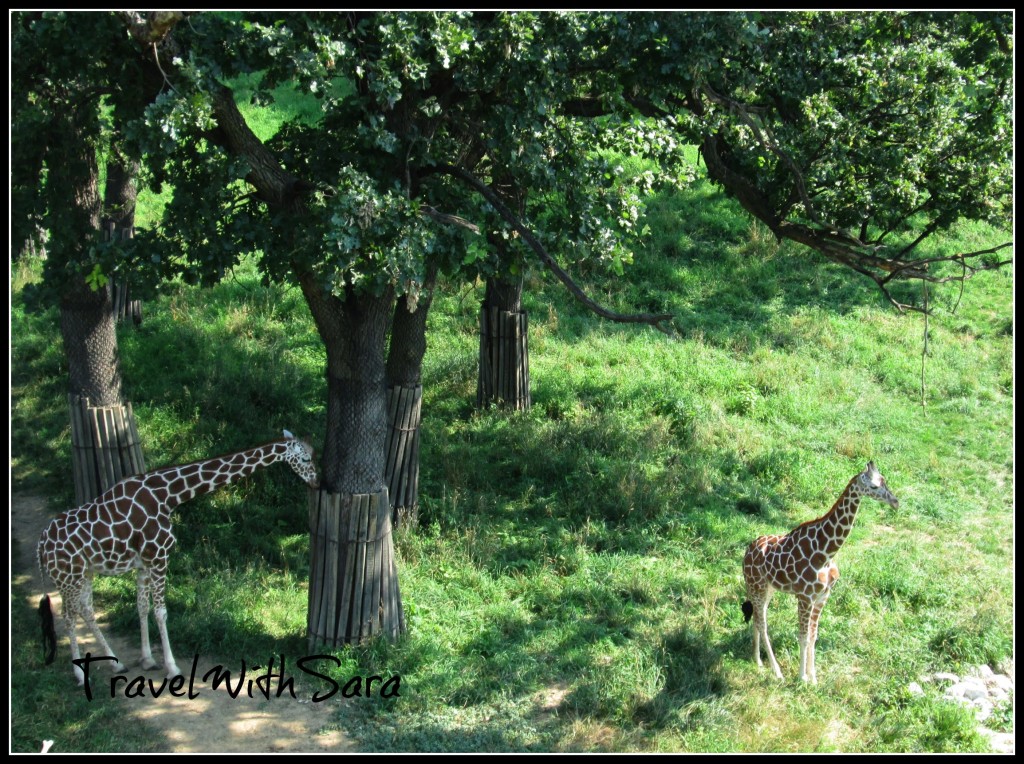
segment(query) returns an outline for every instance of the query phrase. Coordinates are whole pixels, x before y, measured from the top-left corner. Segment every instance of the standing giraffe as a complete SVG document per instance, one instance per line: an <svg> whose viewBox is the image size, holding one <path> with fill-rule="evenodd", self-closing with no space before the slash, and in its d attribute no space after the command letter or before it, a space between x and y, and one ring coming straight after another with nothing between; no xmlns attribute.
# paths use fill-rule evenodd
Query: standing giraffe
<svg viewBox="0 0 1024 764"><path fill-rule="evenodd" d="M149 642L148 615L152 598L168 679L180 674L171 650L166 625L165 587L169 552L175 543L170 512L181 503L212 491L283 459L311 488L319 485L312 446L284 430L284 438L243 451L178 466L165 467L121 480L98 498L55 517L41 535L36 552L44 582L48 576L62 595L63 626L70 640L72 660L80 659L75 630L78 615L82 616L105 655L113 655L98 626L92 605L92 579L96 574L117 575L137 569L137 603L141 629L141 664L144 669L156 668ZM48 664L53 660L56 640L48 594L40 602ZM73 669L79 685L84 683L84 673L76 664ZM124 672L125 666L118 661L114 666L115 673Z"/></svg>
<svg viewBox="0 0 1024 764"><path fill-rule="evenodd" d="M872 462L868 462L865 470L852 479L829 512L822 517L802 524L785 536L772 535L762 536L750 544L744 558L743 568L748 600L742 604L746 621L754 618L753 644L756 663L762 667L760 640L762 636L773 671L781 680L782 674L772 650L767 631L767 607L775 590L796 594L798 601L800 656L800 679L816 683L815 662L815 647L819 616L839 575L838 568L833 559L851 531L861 498L865 496L898 508L899 501L889 490L883 477Z"/></svg>

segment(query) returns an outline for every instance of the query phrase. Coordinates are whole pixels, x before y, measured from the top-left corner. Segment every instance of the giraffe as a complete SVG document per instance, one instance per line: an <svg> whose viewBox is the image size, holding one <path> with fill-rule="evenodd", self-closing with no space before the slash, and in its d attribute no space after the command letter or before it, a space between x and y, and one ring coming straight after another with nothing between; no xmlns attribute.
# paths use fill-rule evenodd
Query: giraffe
<svg viewBox="0 0 1024 764"><path fill-rule="evenodd" d="M62 624L70 640L72 661L80 659L75 629L78 616L82 616L105 655L114 655L97 624L92 602L92 580L95 575L120 575L133 569L137 570L137 602L141 631L141 665L145 670L157 667L150 648L148 621L151 596L168 679L180 674L169 643L166 624L165 586L169 553L175 542L170 512L181 503L212 491L283 459L305 483L314 488L320 484L311 446L285 430L283 438L257 447L183 465L166 467L123 479L94 500L56 516L44 530L38 542L37 556L44 583L48 576L62 596ZM56 639L48 594L40 602L47 665L53 661ZM79 685L84 684L82 668L74 664L74 673ZM124 672L125 666L118 661L112 666L115 673Z"/></svg>
<svg viewBox="0 0 1024 764"><path fill-rule="evenodd" d="M742 604L745 620L754 619L753 646L757 666L762 667L760 640L762 636L773 671L780 680L782 674L772 650L767 631L767 607L775 591L794 593L798 601L800 656L800 680L816 683L815 648L819 616L840 573L833 559L850 533L862 497L872 498L898 509L899 501L889 490L885 480L870 460L865 470L852 479L829 512L820 518L802 524L786 535L769 535L760 537L750 544L744 557L743 568L748 600Z"/></svg>

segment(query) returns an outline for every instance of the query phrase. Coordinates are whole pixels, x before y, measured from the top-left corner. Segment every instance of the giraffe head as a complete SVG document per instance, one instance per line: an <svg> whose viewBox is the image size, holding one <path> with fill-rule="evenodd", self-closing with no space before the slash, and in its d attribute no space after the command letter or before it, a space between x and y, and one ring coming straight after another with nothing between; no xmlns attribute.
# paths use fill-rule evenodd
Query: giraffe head
<svg viewBox="0 0 1024 764"><path fill-rule="evenodd" d="M284 459L300 478L312 488L319 488L319 477L314 460L314 451L310 444L303 439L297 438L288 431L283 430L287 449Z"/></svg>
<svg viewBox="0 0 1024 764"><path fill-rule="evenodd" d="M888 504L896 510L899 506L899 501L889 490L885 480L872 461L869 461L865 469L858 477L858 485L862 494L881 502Z"/></svg>

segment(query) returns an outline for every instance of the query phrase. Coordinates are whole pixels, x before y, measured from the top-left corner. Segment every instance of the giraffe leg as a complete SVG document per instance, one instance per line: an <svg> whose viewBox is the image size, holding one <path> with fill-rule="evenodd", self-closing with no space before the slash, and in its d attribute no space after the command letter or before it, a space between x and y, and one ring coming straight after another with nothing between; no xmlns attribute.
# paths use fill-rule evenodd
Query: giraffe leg
<svg viewBox="0 0 1024 764"><path fill-rule="evenodd" d="M763 667L760 645L762 610L762 593L752 594L748 589L748 600L752 603L753 629L753 651L755 661L759 669Z"/></svg>
<svg viewBox="0 0 1024 764"><path fill-rule="evenodd" d="M817 684L815 661L815 650L819 618L825 604L830 594L830 590L826 590L821 599L813 604L811 608L810 615L808 633L809 655L809 674L811 683Z"/></svg>
<svg viewBox="0 0 1024 764"><path fill-rule="evenodd" d="M141 657L140 664L143 669L153 669L158 665L153 657L150 643L148 618L150 609L150 577L148 569L142 568L137 572L137 607L140 621L141 641Z"/></svg>
<svg viewBox="0 0 1024 764"><path fill-rule="evenodd" d="M100 630L94 611L92 599L92 583L87 578L81 592L80 599L82 616L97 642L103 655L116 657ZM123 673L127 668L119 660L114 663L112 669L114 673Z"/></svg>
<svg viewBox="0 0 1024 764"><path fill-rule="evenodd" d="M761 633L758 620L756 618L753 625L753 648L755 660L759 669L763 667L763 662L761 657L760 642L760 633Z"/></svg>
<svg viewBox="0 0 1024 764"><path fill-rule="evenodd" d="M808 671L809 681L813 684L817 684L816 674L815 659L817 623L817 619L820 614L821 610L820 606L815 606L812 611L808 640L809 648Z"/></svg>
<svg viewBox="0 0 1024 764"><path fill-rule="evenodd" d="M813 646L810 642L810 630L809 626L811 617L812 603L810 599L801 595L798 599L798 636L800 651L800 678L803 682L809 679L808 669L809 665L813 665Z"/></svg>
<svg viewBox="0 0 1024 764"><path fill-rule="evenodd" d="M69 639L71 657L74 675L79 686L84 685L85 681L84 671L73 661L80 660L80 655L77 641L76 628L77 614L76 607L80 594L80 585L74 585L61 590L62 606L62 615L61 619L63 627Z"/></svg>
<svg viewBox="0 0 1024 764"><path fill-rule="evenodd" d="M771 595L770 590L754 603L755 635L755 645L757 649L757 663L761 666L760 652L757 638L758 632L763 639L766 650L773 672L778 679L782 679L783 675L774 654L767 631L767 610Z"/></svg>
<svg viewBox="0 0 1024 764"><path fill-rule="evenodd" d="M161 644L164 657L164 667L168 678L172 678L182 673L176 664L169 642L166 624L167 618L167 610L165 604L165 571L153 568L150 575L152 588L154 612L161 640Z"/></svg>

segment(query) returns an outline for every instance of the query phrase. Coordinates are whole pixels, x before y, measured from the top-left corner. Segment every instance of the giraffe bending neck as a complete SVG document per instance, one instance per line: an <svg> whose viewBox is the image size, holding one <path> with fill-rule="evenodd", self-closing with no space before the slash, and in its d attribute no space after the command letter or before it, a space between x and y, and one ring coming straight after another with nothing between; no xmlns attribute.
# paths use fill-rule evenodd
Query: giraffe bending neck
<svg viewBox="0 0 1024 764"><path fill-rule="evenodd" d="M170 511L180 504L223 487L251 474L257 470L284 459L288 454L288 441L276 441L242 451L198 461L183 465L168 467L155 470L147 476L146 483L155 493L165 511ZM166 490L166 498L162 497Z"/></svg>
<svg viewBox="0 0 1024 764"><path fill-rule="evenodd" d="M179 675L167 634L165 588L169 554L175 543L171 520L172 509L185 501L217 489L272 463L284 460L305 483L314 489L320 484L312 447L284 430L284 439L234 453L125 478L99 497L54 518L41 535L36 551L41 572L54 583L62 596L63 626L70 640L73 661L79 657L75 627L79 615L87 622L104 654L113 655L98 626L92 604L92 579L96 574L115 575L137 570L137 606L140 620L141 664L144 669L155 667L149 640L148 621L151 600L158 628L168 678ZM49 596L39 603L45 640L55 639ZM79 685L84 682L83 671L76 666L74 672ZM116 673L125 670L120 661L113 666ZM53 660L51 650L46 661Z"/></svg>

